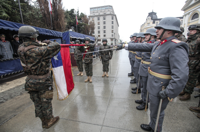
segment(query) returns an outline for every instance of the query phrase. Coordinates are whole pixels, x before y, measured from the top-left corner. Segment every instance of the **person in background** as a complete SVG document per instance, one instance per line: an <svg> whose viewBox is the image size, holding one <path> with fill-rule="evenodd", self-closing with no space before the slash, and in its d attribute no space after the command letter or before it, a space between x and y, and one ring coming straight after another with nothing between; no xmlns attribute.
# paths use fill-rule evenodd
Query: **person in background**
<svg viewBox="0 0 200 132"><path fill-rule="evenodd" d="M14 41L12 41L12 45L14 54L14 57L18 57L17 51L20 44L22 44L21 40L20 42L19 39L19 38L17 34L15 34L14 36L13 34Z"/></svg>
<svg viewBox="0 0 200 132"><path fill-rule="evenodd" d="M0 59L4 60L7 59L13 59L13 50L11 45L10 42L5 40L5 36L6 35L2 34L0 36L0 56L1 58Z"/></svg>

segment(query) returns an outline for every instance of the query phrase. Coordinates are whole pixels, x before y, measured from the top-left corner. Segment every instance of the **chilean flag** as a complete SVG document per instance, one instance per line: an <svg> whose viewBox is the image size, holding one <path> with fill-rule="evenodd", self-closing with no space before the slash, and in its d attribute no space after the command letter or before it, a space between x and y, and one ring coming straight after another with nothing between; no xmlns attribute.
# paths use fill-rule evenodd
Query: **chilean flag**
<svg viewBox="0 0 200 132"><path fill-rule="evenodd" d="M54 79L58 94L58 99L61 100L65 100L74 88L74 84L72 75L70 51L69 47L67 47L61 46L61 49L59 53L51 59L52 63L53 72L54 74Z"/></svg>
<svg viewBox="0 0 200 132"><path fill-rule="evenodd" d="M48 0L48 1L49 13L50 11L52 15L52 7L51 0Z"/></svg>

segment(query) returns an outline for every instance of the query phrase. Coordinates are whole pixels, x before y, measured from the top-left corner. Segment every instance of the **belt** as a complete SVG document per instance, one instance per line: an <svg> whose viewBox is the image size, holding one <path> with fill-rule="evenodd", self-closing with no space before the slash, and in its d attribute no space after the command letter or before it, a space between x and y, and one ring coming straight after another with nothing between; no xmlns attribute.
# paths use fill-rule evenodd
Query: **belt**
<svg viewBox="0 0 200 132"><path fill-rule="evenodd" d="M27 75L28 78L35 79L42 79L46 78L50 76L50 72L44 75Z"/></svg>
<svg viewBox="0 0 200 132"><path fill-rule="evenodd" d="M151 67L148 67L148 72L152 75L159 78L166 79L172 79L171 76L172 75L166 75L154 72L149 68Z"/></svg>
<svg viewBox="0 0 200 132"><path fill-rule="evenodd" d="M130 51L131 53L136 54L136 52Z"/></svg>
<svg viewBox="0 0 200 132"><path fill-rule="evenodd" d="M147 61L141 60L141 63L149 65L152 63Z"/></svg>
<svg viewBox="0 0 200 132"><path fill-rule="evenodd" d="M135 56L136 59L142 60L142 58L140 57Z"/></svg>

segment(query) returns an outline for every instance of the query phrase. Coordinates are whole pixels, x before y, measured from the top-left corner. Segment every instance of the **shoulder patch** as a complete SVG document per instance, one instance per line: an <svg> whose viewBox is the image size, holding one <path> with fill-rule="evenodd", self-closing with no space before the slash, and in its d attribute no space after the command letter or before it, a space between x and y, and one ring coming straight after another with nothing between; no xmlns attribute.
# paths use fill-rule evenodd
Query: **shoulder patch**
<svg viewBox="0 0 200 132"><path fill-rule="evenodd" d="M176 39L172 39L174 40L170 40L175 43L180 43L181 41Z"/></svg>

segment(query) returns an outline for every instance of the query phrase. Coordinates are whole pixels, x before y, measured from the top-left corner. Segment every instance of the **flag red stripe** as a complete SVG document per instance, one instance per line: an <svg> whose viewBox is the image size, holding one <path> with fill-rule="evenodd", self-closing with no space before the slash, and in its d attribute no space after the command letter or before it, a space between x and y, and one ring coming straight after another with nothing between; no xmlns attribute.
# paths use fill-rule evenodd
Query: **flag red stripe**
<svg viewBox="0 0 200 132"><path fill-rule="evenodd" d="M74 88L74 84L72 75L71 64L70 52L69 47L61 47L60 54L61 52L63 66L65 77L67 85L67 90L69 95L70 93L73 89Z"/></svg>
<svg viewBox="0 0 200 132"><path fill-rule="evenodd" d="M85 46L85 44L60 44L62 48L63 47L76 46Z"/></svg>

